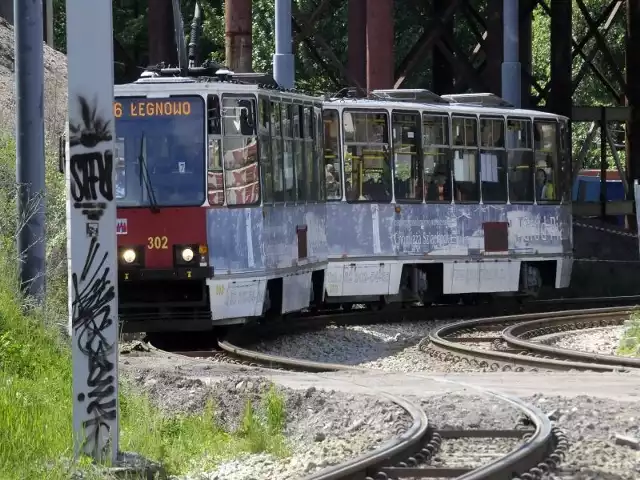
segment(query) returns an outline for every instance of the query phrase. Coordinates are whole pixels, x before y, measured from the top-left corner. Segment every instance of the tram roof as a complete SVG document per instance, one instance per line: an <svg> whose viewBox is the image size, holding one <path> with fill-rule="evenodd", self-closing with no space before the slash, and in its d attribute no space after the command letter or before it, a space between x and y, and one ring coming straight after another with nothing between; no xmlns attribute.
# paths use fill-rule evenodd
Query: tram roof
<svg viewBox="0 0 640 480"><path fill-rule="evenodd" d="M439 113L494 115L502 116L507 115L515 117L531 117L555 119L567 119L567 117L547 112L527 109L521 109L513 107L490 107L476 104L458 103L429 103L363 98L337 98L333 99L325 100L324 107L358 108L371 109L418 110Z"/></svg>
<svg viewBox="0 0 640 480"><path fill-rule="evenodd" d="M221 93L240 94L244 93L255 94L262 94L289 100L299 99L308 102L321 103L322 97L309 95L305 93L287 90L282 90L274 88L269 88L268 84L262 84L250 82L234 81L221 81L215 78L167 77L143 77L135 82L114 86L114 95L119 96L142 96L162 98L168 95L195 95L211 93Z"/></svg>

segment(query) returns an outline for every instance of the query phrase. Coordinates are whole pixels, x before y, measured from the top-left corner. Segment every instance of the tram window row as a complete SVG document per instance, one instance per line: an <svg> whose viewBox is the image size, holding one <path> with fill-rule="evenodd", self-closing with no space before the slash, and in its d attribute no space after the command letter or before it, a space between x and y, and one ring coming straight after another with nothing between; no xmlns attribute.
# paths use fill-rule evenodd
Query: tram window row
<svg viewBox="0 0 640 480"><path fill-rule="evenodd" d="M325 108L325 160L327 199L387 203L393 200L400 202L414 202L507 203L556 203L569 198L569 161L566 124L549 119L486 115L441 114L394 110L391 114L385 110L343 109L341 123L339 110ZM340 130L344 151L341 150ZM339 160L343 155L343 166Z"/></svg>
<svg viewBox="0 0 640 480"><path fill-rule="evenodd" d="M260 95L257 99L250 95L223 94L221 99L216 95L208 95L209 166L208 171L208 201L211 206L235 206L263 204L319 202L325 200L325 178L323 174L322 110L320 106L292 100Z"/></svg>

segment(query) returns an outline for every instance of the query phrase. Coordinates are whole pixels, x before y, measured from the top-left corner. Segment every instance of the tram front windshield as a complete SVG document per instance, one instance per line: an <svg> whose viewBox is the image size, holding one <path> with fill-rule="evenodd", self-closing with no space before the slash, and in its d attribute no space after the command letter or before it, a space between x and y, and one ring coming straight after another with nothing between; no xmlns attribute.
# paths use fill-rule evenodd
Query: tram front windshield
<svg viewBox="0 0 640 480"><path fill-rule="evenodd" d="M116 175L116 199L119 206L129 207L140 206L158 207L165 206L201 206L205 200L205 115L203 98L195 96L173 96L169 98L154 99L127 97L116 97L114 105L115 127L116 133L114 159Z"/></svg>

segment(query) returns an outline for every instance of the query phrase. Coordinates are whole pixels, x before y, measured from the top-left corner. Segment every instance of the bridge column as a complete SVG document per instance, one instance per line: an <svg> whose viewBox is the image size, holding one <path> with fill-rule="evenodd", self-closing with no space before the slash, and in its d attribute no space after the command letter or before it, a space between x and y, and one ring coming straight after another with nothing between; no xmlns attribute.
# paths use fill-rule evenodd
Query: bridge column
<svg viewBox="0 0 640 480"><path fill-rule="evenodd" d="M572 0L551 0L551 7L551 87L547 109L557 114L571 117L572 109L572 27Z"/></svg>
<svg viewBox="0 0 640 480"><path fill-rule="evenodd" d="M236 72L241 73L252 72L252 0L227 0L225 3L225 57L227 67Z"/></svg>
<svg viewBox="0 0 640 480"><path fill-rule="evenodd" d="M394 58L394 0L367 0L366 7L366 34L367 56L367 91L393 88L395 63Z"/></svg>
<svg viewBox="0 0 640 480"><path fill-rule="evenodd" d="M350 0L348 6L348 70L353 79L360 85L364 87L367 83L367 68L366 63L367 59L366 14L367 0Z"/></svg>
<svg viewBox="0 0 640 480"><path fill-rule="evenodd" d="M438 43L434 42L431 48L432 56L432 91L440 95L445 94L450 94L454 92L454 72L451 63L446 54ZM432 5L432 19L439 20L443 18L450 0L433 0ZM454 27L454 20L449 20L442 27L445 35L448 34L453 35Z"/></svg>
<svg viewBox="0 0 640 480"><path fill-rule="evenodd" d="M149 0L147 21L148 25L149 65L155 65L161 62L164 62L169 65L176 66L178 62L177 57L177 50L175 45L172 3L167 0Z"/></svg>
<svg viewBox="0 0 640 480"><path fill-rule="evenodd" d="M630 116L626 128L626 164L629 188L629 199L633 199L633 181L640 178L640 57L638 53L640 46L640 0L627 0L627 21L626 62L626 82L627 88L626 103L630 110ZM634 230L638 227L635 215L628 215L627 220L628 226Z"/></svg>
<svg viewBox="0 0 640 480"><path fill-rule="evenodd" d="M503 0L488 0L486 14L486 24L487 26L485 44L485 67L483 73L484 84L488 87L490 92L499 96L502 95L502 64L504 56L503 53Z"/></svg>
<svg viewBox="0 0 640 480"><path fill-rule="evenodd" d="M520 4L519 21L520 19L519 30L519 59L521 66L521 108L531 108L531 83L532 61L532 11L535 0L523 0Z"/></svg>

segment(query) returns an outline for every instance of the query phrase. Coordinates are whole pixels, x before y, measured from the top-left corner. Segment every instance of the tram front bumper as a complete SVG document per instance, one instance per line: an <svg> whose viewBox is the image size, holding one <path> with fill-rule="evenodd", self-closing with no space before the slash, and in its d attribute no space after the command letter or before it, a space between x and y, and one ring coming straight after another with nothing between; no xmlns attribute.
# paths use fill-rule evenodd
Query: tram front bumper
<svg viewBox="0 0 640 480"><path fill-rule="evenodd" d="M169 280L204 280L214 276L214 267L185 267L165 269L124 268L120 266L118 272L120 282L148 281Z"/></svg>

